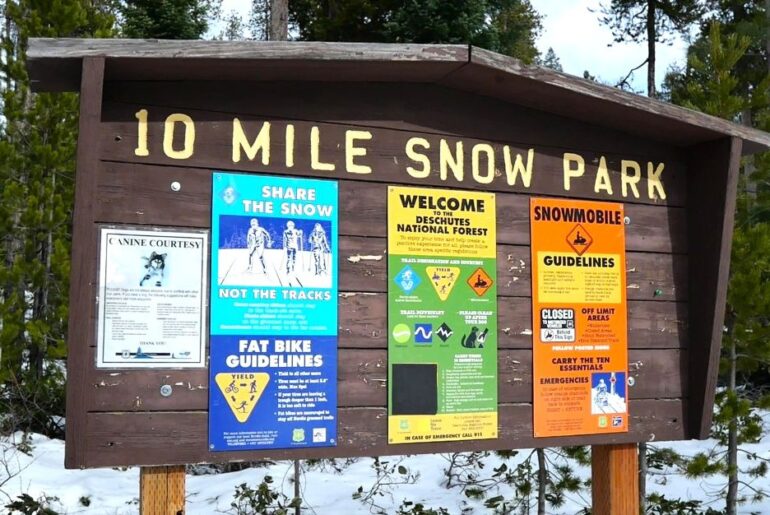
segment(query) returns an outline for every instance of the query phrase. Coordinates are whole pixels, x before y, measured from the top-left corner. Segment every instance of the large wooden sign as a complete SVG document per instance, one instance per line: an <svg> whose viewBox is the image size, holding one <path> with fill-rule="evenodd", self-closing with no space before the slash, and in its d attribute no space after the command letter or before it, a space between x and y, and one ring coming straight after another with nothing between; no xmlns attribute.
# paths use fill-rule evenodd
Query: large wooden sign
<svg viewBox="0 0 770 515"><path fill-rule="evenodd" d="M768 146L768 135L692 112L516 62L475 48L454 46L33 40L29 51L30 75L38 91L80 90L81 108L74 228L67 399L67 466L163 465L271 458L358 456L687 439L707 436L718 363L739 156ZM593 219L574 223L538 217L537 207L593 209ZM129 258L108 247L111 233L148 241ZM550 403L553 379L578 377L579 387L559 403ZM127 276L118 294L103 298L106 274ZM180 244L194 240L209 245L204 254ZM582 289L558 288L553 281L582 281ZM167 248L151 248L154 233L168 241ZM124 268L105 269L104 255Z"/></svg>

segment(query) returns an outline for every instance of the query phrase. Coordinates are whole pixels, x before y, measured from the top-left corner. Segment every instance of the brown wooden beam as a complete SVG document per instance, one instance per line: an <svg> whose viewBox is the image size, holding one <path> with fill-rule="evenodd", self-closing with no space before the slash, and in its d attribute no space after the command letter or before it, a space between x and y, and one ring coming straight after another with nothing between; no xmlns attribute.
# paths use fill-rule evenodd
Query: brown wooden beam
<svg viewBox="0 0 770 515"><path fill-rule="evenodd" d="M185 466L165 466L161 467L140 467L140 515L183 515L185 511Z"/></svg>
<svg viewBox="0 0 770 515"><path fill-rule="evenodd" d="M707 438L710 432L720 356L721 339L723 331L738 179L742 141L737 138L726 138L708 145L701 145L691 149L690 172L688 180L688 247L691 257L688 289L690 301L690 370L701 372L690 374L690 395L688 424L687 431L691 438Z"/></svg>
<svg viewBox="0 0 770 515"><path fill-rule="evenodd" d="M630 443L613 445L596 445L592 447L592 515L638 515L639 511L638 484L637 479L638 463L637 444Z"/></svg>
<svg viewBox="0 0 770 515"><path fill-rule="evenodd" d="M96 237L92 224L96 185L94 179L99 163L99 139L105 60L99 57L83 58L76 178L71 261L71 277L93 278L93 257L98 255ZM84 406L90 393L86 388L86 377L93 364L90 360L89 343L91 339L95 292L94 280L73 280L70 284L70 307L69 312L66 415L67 420L65 465L70 468L83 462L82 447L85 424Z"/></svg>

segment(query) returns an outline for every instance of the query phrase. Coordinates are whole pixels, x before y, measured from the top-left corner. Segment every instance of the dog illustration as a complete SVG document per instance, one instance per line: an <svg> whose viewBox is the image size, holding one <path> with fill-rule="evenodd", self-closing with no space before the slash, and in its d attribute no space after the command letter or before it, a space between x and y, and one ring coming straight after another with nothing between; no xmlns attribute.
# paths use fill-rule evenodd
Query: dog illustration
<svg viewBox="0 0 770 515"><path fill-rule="evenodd" d="M140 282L140 287L144 286L145 282L154 277L156 278L155 287L161 287L164 275L166 253L160 254L153 251L149 257L145 257L141 258L145 261L144 267L146 270L146 274Z"/></svg>

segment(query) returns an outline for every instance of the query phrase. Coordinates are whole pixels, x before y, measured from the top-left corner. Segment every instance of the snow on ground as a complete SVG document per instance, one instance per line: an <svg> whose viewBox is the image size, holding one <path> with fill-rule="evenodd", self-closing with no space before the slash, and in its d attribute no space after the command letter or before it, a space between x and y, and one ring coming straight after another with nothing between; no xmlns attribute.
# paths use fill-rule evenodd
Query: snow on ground
<svg viewBox="0 0 770 515"><path fill-rule="evenodd" d="M331 255L327 253L322 253L315 256L311 251L298 251L292 263L288 260L287 256L282 249L266 249L261 259L257 252L252 256L251 269L249 263L249 251L245 249L221 249L218 254L218 284L224 286L266 286L331 288L331 276L328 272L331 267Z"/></svg>
<svg viewBox="0 0 770 515"><path fill-rule="evenodd" d="M65 470L63 466L64 442L39 435L31 435L32 456L16 451L10 441L21 441L21 434L0 441L0 506L4 506L22 492L38 498L44 495L58 497L52 508L67 514L138 514L139 468L117 469ZM419 473L417 480L411 484L401 484L404 477L396 471L391 477L398 483L383 490L386 495L376 496L375 502L386 513L395 513L403 500L423 503L427 507L443 507L453 514L484 514L492 512L483 506L483 500L473 500L465 496L460 487L446 488L444 472L449 464L448 455L420 455L418 456L380 458L391 466L404 465L410 473ZM360 486L367 492L377 478L372 458L361 458L346 466L343 459L336 462L343 469L340 473L327 464L313 467L305 465L302 480L303 512L321 515L344 513L348 515L377 513L376 508L351 497ZM187 514L192 515L206 515L232 512L230 506L236 486L244 482L255 489L266 474L274 478L273 488L282 490L289 498L293 495L292 463L279 462L271 466L218 475L187 475ZM722 509L723 501L713 495L726 481L723 477L689 480L673 470L663 474L652 475L648 481L648 493L657 492L671 499L696 499L711 503L714 508ZM577 494L567 494L567 503L557 509L548 509L551 514L574 514L590 503L590 490ZM717 446L714 440L675 442L667 444L681 454L691 456L699 452L708 452ZM745 450L756 453L763 458L770 459L770 436L765 436L759 444L743 446ZM493 455L481 459L486 466L479 471L483 477L490 477L503 460ZM739 513L770 513L770 498L759 503L741 506ZM529 455L530 451L524 450L505 462L511 468ZM487 497L501 494L510 499L512 495L510 487L504 486L498 490L492 490ZM756 487L770 490L770 478L759 478L752 483ZM590 475L590 469L573 464L577 475L584 480ZM84 507L80 502L81 497L88 497L91 505ZM668 446L662 442L658 446Z"/></svg>

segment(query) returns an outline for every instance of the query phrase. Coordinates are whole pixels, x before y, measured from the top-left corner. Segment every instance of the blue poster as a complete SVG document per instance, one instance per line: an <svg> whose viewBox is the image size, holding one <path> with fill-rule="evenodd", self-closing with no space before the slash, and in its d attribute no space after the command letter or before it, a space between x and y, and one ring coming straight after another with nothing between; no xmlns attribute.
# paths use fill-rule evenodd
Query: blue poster
<svg viewBox="0 0 770 515"><path fill-rule="evenodd" d="M212 255L211 259L209 447L212 451L251 450L335 446L337 438L337 306L338 195L337 182L215 172L212 187Z"/></svg>

